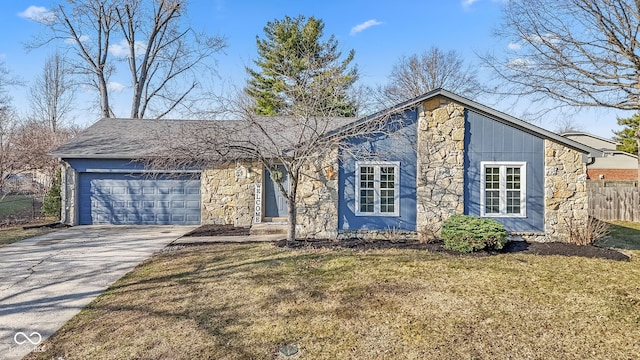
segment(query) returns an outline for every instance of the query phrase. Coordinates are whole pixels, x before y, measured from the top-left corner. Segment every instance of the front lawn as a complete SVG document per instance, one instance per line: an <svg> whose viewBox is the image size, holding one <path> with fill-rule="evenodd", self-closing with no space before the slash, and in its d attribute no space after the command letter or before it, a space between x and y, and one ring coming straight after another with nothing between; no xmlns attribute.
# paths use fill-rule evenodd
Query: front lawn
<svg viewBox="0 0 640 360"><path fill-rule="evenodd" d="M477 257L394 249L359 251L339 249L286 249L263 244L223 244L185 248L158 254L121 279L40 347L45 351L29 354L28 359L328 359L640 359L640 251L627 251L633 258L628 262L576 257L511 254ZM277 353L284 344L295 344L300 352L288 358Z"/></svg>
<svg viewBox="0 0 640 360"><path fill-rule="evenodd" d="M54 229L50 227L43 227L28 229L24 230L22 226L13 226L9 227L0 228L0 247L25 239L44 234L54 231Z"/></svg>
<svg viewBox="0 0 640 360"><path fill-rule="evenodd" d="M629 249L640 250L640 223L617 221L612 221L610 229L610 234L596 243L599 246L606 247L610 247L622 249Z"/></svg>

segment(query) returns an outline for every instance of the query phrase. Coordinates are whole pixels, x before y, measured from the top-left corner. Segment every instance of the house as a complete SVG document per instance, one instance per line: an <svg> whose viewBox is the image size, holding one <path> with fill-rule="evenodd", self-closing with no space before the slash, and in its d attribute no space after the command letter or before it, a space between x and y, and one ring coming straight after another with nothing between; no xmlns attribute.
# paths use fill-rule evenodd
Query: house
<svg viewBox="0 0 640 360"><path fill-rule="evenodd" d="M587 165L587 171L588 179L595 180L638 181L638 157L639 156L615 149L618 144L614 141L591 134L582 132L569 132L561 134L564 137L586 145L603 151L605 157L597 157L593 163Z"/></svg>
<svg viewBox="0 0 640 360"><path fill-rule="evenodd" d="M325 149L320 161L310 164L299 184L297 222L299 236L320 238L346 236L373 236L390 230L438 236L443 222L454 213L495 218L514 236L539 241L566 239L568 223L578 227L587 223L588 213L586 185L588 164L603 154L599 150L548 131L442 89L438 89L362 119L342 119L326 135L343 133L381 117L402 117L402 126L376 138L363 139L355 136L349 140L353 149L366 148L377 156L365 158L355 157L354 152L336 148ZM256 159L247 158L217 163L205 168L171 167L150 170L137 160L161 152L162 144L150 140L153 134L170 133L181 127L196 124L199 130L192 136L200 136L204 125L217 128L210 132L237 131L239 141L244 134L236 121L193 122L174 120L137 120L103 119L53 152L63 163L63 222L70 224L196 224L219 223L247 226L261 222L282 221L286 213L286 204L273 184L272 177Z"/></svg>

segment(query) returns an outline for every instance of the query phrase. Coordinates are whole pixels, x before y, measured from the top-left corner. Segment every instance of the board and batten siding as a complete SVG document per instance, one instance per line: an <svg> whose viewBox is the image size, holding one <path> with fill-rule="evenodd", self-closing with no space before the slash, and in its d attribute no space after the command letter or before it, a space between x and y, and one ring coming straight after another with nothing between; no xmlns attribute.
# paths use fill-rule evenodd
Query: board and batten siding
<svg viewBox="0 0 640 360"><path fill-rule="evenodd" d="M480 216L481 166L481 161L510 162L526 162L526 217L495 217L496 220L504 225L507 231L514 232L544 232L544 139L500 122L488 117L470 110L465 110L465 160L464 213L468 215Z"/></svg>
<svg viewBox="0 0 640 360"><path fill-rule="evenodd" d="M397 230L416 231L416 155L417 127L417 110L407 110L402 120L405 126L387 136L382 136L374 141L370 141L359 143L357 139L353 141L354 146L366 148L371 152L371 157L364 160L399 162L400 181L399 186L399 216L356 216L356 201L355 197L356 181L356 159L345 151L340 153L338 184L339 201L338 208L338 230L343 231L374 230Z"/></svg>

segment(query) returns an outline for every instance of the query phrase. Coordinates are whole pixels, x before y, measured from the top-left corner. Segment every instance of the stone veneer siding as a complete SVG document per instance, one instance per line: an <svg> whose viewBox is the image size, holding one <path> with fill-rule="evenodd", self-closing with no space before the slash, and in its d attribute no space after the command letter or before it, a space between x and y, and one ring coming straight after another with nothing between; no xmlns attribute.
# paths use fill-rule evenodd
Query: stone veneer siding
<svg viewBox="0 0 640 360"><path fill-rule="evenodd" d="M262 183L262 166L257 163L244 163L222 165L218 168L204 170L201 175L201 224L232 224L236 226L251 226L253 219L253 212L255 204L255 183Z"/></svg>
<svg viewBox="0 0 640 360"><path fill-rule="evenodd" d="M338 226L338 149L331 149L315 162L303 167L297 190L297 219L296 236L302 238L336 238Z"/></svg>
<svg viewBox="0 0 640 360"><path fill-rule="evenodd" d="M569 241L568 223L572 222L573 227L584 230L588 221L588 196L586 183L587 179L586 165L583 160L581 152L569 148L554 141L545 139L545 235L543 239L539 236L528 239L538 241Z"/></svg>
<svg viewBox="0 0 640 360"><path fill-rule="evenodd" d="M60 222L66 224L73 225L77 225L78 221L77 215L76 198L76 186L78 179L78 173L71 167L69 163L63 161L61 165L61 177L62 175L61 184L61 217Z"/></svg>
<svg viewBox="0 0 640 360"><path fill-rule="evenodd" d="M463 106L440 97L436 97L423 103L418 113L417 176L417 225L418 231L428 238L439 236L443 222L453 214L462 214L464 210L464 149L465 127L464 110Z"/></svg>
<svg viewBox="0 0 640 360"><path fill-rule="evenodd" d="M202 224L232 224L236 226L250 226L253 222L253 214L255 206L255 183L263 184L262 173L263 166L258 163L240 163L223 165L215 169L208 169L202 172L201 179L201 187L202 207L201 212ZM328 152L320 161L304 167L298 184L297 227L297 236L311 238L333 238L337 237L338 217L337 211L338 197L338 187L337 178L338 170L337 149Z"/></svg>

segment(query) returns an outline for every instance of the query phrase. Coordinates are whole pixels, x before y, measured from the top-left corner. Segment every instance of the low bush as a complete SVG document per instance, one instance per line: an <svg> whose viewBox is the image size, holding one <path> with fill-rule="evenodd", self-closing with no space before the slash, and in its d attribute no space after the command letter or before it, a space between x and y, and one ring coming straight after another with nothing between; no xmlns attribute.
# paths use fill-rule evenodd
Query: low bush
<svg viewBox="0 0 640 360"><path fill-rule="evenodd" d="M579 221L573 218L564 219L565 224L569 237L568 242L577 245L593 245L598 240L609 234L610 230L610 225L592 216L589 216L586 224Z"/></svg>
<svg viewBox="0 0 640 360"><path fill-rule="evenodd" d="M506 237L507 233L503 225L493 219L476 217L465 215L454 215L445 221L441 232L441 236L444 242L444 248L464 253L468 253L486 248L495 249L502 249L507 241Z"/></svg>

